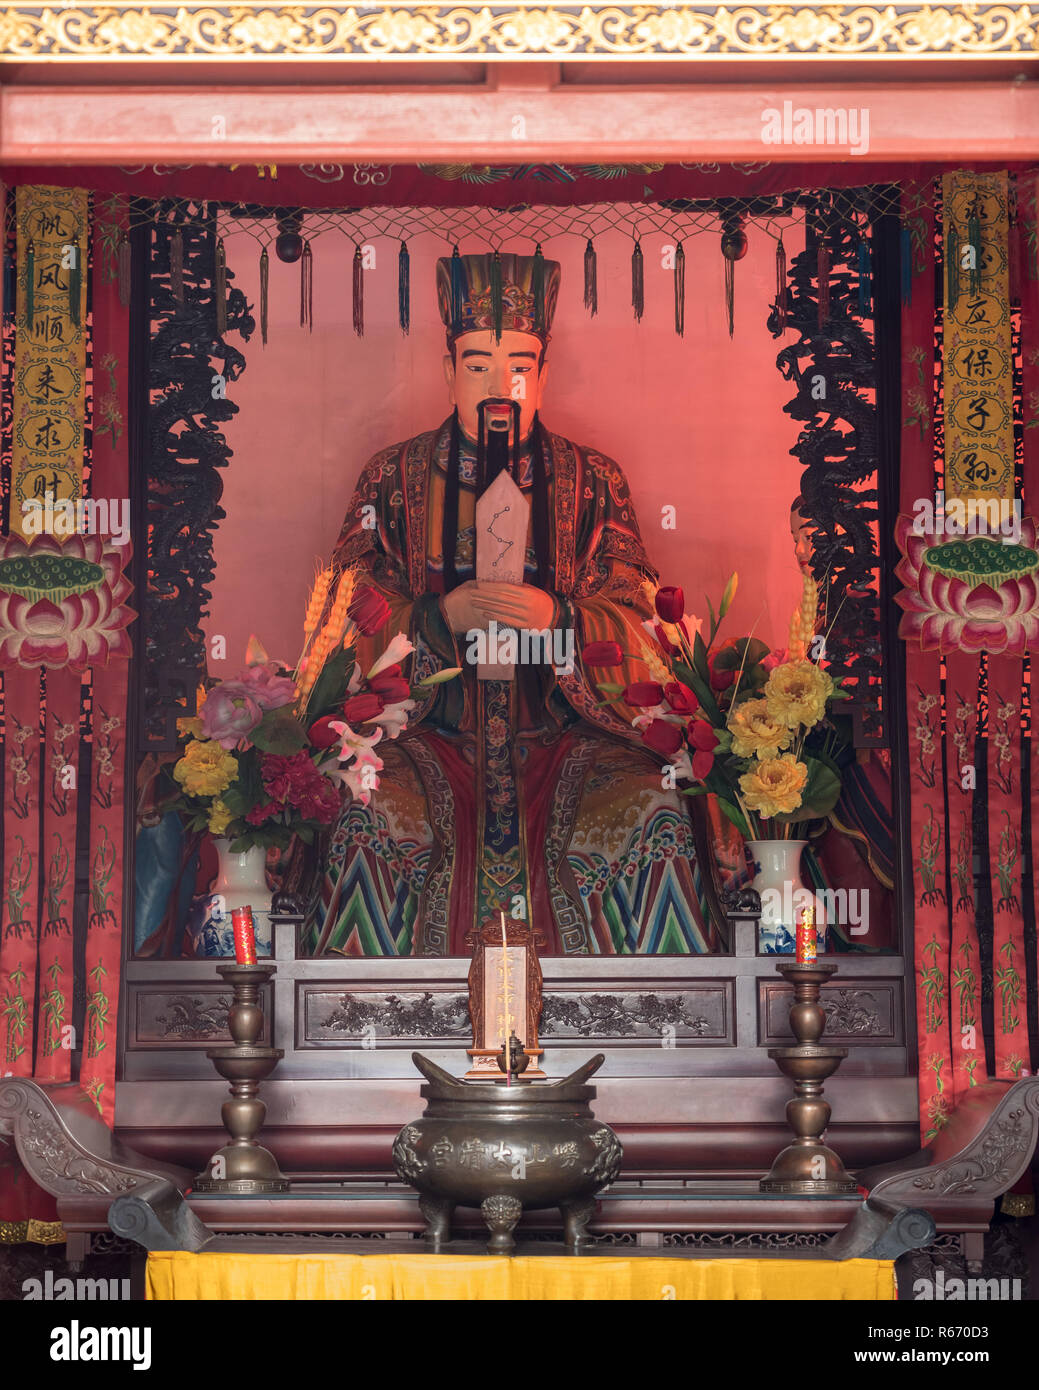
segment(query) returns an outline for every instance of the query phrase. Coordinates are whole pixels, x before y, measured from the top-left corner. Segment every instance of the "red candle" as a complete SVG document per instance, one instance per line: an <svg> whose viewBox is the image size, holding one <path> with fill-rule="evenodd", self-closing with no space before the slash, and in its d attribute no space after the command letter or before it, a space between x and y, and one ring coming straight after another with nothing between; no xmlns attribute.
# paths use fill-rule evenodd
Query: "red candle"
<svg viewBox="0 0 1039 1390"><path fill-rule="evenodd" d="M806 907L802 911L796 927L796 960L798 964L815 963L817 955L817 937L814 916L814 908Z"/></svg>
<svg viewBox="0 0 1039 1390"><path fill-rule="evenodd" d="M256 964L255 932L251 905L234 909L231 914L234 938L236 964Z"/></svg>

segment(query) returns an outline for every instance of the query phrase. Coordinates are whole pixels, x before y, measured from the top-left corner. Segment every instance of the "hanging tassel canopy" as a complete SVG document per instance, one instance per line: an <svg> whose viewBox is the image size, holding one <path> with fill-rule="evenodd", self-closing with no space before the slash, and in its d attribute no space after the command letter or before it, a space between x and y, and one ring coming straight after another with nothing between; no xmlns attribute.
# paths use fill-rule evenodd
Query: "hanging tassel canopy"
<svg viewBox="0 0 1039 1390"><path fill-rule="evenodd" d="M464 269L457 244L453 247L450 269L451 316L451 331L453 337L461 334L462 324L462 311L465 295Z"/></svg>
<svg viewBox="0 0 1039 1390"><path fill-rule="evenodd" d="M973 297L980 292L981 284L982 254L983 249L981 225L976 200L971 205L967 226L967 242L971 249L971 263L969 271L969 292Z"/></svg>
<svg viewBox="0 0 1039 1390"><path fill-rule="evenodd" d="M947 292L947 303L950 310L955 308L959 293L959 274L960 270L959 257L960 236L954 223L950 221L947 242L944 249Z"/></svg>
<svg viewBox="0 0 1039 1390"><path fill-rule="evenodd" d="M730 340L734 335L734 310L735 262L742 259L747 254L748 240L739 222L726 222L721 241L721 248L725 263L725 289L728 330Z"/></svg>
<svg viewBox="0 0 1039 1390"><path fill-rule="evenodd" d="M222 238L217 241L214 289L217 334L222 335L226 332L227 322L227 301L226 256L224 242Z"/></svg>
<svg viewBox="0 0 1039 1390"><path fill-rule="evenodd" d="M644 259L640 241L636 239L633 249L631 260L631 302L636 321L641 321L644 313Z"/></svg>
<svg viewBox="0 0 1039 1390"><path fill-rule="evenodd" d="M858 305L859 313L863 316L867 316L871 313L872 305L872 289L871 256L869 243L866 237L859 239L857 255L857 266L859 278L858 291Z"/></svg>
<svg viewBox="0 0 1039 1390"><path fill-rule="evenodd" d="M82 289L82 282L81 251L78 243L71 243L70 248L72 252L68 282L70 318L75 326L80 327L80 312Z"/></svg>
<svg viewBox="0 0 1039 1390"><path fill-rule="evenodd" d="M531 286L534 302L534 333L543 333L546 327L545 314L545 262L540 242L536 244L531 273Z"/></svg>
<svg viewBox="0 0 1039 1390"><path fill-rule="evenodd" d="M312 333L313 325L313 257L310 241L306 240L300 259L301 270L300 287L300 327L308 327Z"/></svg>
<svg viewBox="0 0 1039 1390"><path fill-rule="evenodd" d="M34 242L30 239L26 248L26 327L29 334L33 334L34 328L35 249Z"/></svg>
<svg viewBox="0 0 1039 1390"><path fill-rule="evenodd" d="M357 336L364 336L363 257L361 247L358 243L355 247L352 269L352 308L353 328Z"/></svg>
<svg viewBox="0 0 1039 1390"><path fill-rule="evenodd" d="M829 322L830 314L830 272L831 264L829 248L826 241L825 234L820 234L817 246L817 279L818 301L818 325L821 329Z"/></svg>
<svg viewBox="0 0 1039 1390"><path fill-rule="evenodd" d="M171 293L178 305L183 306L184 300L183 273L183 237L180 229L176 228L171 236L169 252L170 262L170 283Z"/></svg>
<svg viewBox="0 0 1039 1390"><path fill-rule="evenodd" d="M787 274L785 246L780 234L776 248L776 297L775 302L777 325L780 332L785 331L787 326L788 305L786 280Z"/></svg>
<svg viewBox="0 0 1039 1390"><path fill-rule="evenodd" d="M400 328L403 333L408 334L410 327L410 257L406 241L402 240L398 255L398 319Z"/></svg>
<svg viewBox="0 0 1039 1390"><path fill-rule="evenodd" d="M677 335L684 336L685 316L685 280L686 258L682 243L678 241L675 252L674 277L674 292L675 330Z"/></svg>
<svg viewBox="0 0 1039 1390"><path fill-rule="evenodd" d="M913 272L911 235L908 226L902 224L900 233L901 302L903 306L912 306L912 284Z"/></svg>
<svg viewBox="0 0 1039 1390"><path fill-rule="evenodd" d="M124 232L120 239L117 250L117 269L118 297L121 307L129 307L131 294L132 252L131 244L128 235Z"/></svg>
<svg viewBox="0 0 1039 1390"><path fill-rule="evenodd" d="M260 264L260 320L262 344L266 346L268 339L269 282L269 256L266 246L261 251Z"/></svg>
<svg viewBox="0 0 1039 1390"><path fill-rule="evenodd" d="M590 237L586 243L584 255L584 306L589 312L591 317L596 316L598 309L597 272L597 256L593 241Z"/></svg>
<svg viewBox="0 0 1039 1390"><path fill-rule="evenodd" d="M502 334L503 322L503 289L501 263L499 252L495 249L490 268L490 289L493 325L496 341L500 343Z"/></svg>

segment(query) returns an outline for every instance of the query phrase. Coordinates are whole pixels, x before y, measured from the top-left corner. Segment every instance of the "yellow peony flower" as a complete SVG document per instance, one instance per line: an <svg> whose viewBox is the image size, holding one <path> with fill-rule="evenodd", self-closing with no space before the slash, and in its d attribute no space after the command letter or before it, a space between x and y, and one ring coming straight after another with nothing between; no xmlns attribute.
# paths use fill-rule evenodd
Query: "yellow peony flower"
<svg viewBox="0 0 1039 1390"><path fill-rule="evenodd" d="M732 735L732 752L739 757L756 757L762 760L775 758L781 749L789 747L793 735L790 729L770 717L765 699L746 700L738 705L728 715L727 727Z"/></svg>
<svg viewBox="0 0 1039 1390"><path fill-rule="evenodd" d="M188 718L178 718L176 722L178 735L183 738L190 737L201 740L203 739L201 717L195 716Z"/></svg>
<svg viewBox="0 0 1039 1390"><path fill-rule="evenodd" d="M208 825L208 829L211 834L218 836L223 835L233 817L231 812L222 799L217 798L211 803Z"/></svg>
<svg viewBox="0 0 1039 1390"><path fill-rule="evenodd" d="M173 776L183 787L187 794L195 796L217 796L231 785L238 773L237 759L214 741L193 741L186 748L184 756L176 764L173 770Z"/></svg>
<svg viewBox="0 0 1039 1390"><path fill-rule="evenodd" d="M810 729L824 717L827 699L832 695L834 688L832 679L813 662L803 659L784 663L773 669L764 688L764 697L769 718L793 730L802 725Z"/></svg>
<svg viewBox="0 0 1039 1390"><path fill-rule="evenodd" d="M788 753L779 757L762 761L748 773L742 775L739 780L743 801L748 809L768 818L793 812L800 807L808 773L807 766Z"/></svg>

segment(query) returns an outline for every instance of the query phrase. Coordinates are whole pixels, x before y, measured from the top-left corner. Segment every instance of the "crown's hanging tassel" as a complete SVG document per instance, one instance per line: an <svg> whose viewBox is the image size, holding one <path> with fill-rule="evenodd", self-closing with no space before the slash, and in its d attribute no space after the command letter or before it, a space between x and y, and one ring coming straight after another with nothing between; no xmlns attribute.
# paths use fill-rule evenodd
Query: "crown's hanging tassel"
<svg viewBox="0 0 1039 1390"><path fill-rule="evenodd" d="M586 242L586 246L584 254L584 306L589 312L591 317L596 316L598 309L597 270L597 256L593 241L590 237Z"/></svg>
<svg viewBox="0 0 1039 1390"><path fill-rule="evenodd" d="M262 344L266 346L268 339L269 285L269 255L265 245L261 251L260 264L260 320Z"/></svg>
<svg viewBox="0 0 1039 1390"><path fill-rule="evenodd" d="M81 254L81 249L77 241L71 244L72 256L69 271L68 289L69 293L69 309L71 320L76 327L80 327L81 317L82 277Z"/></svg>
<svg viewBox="0 0 1039 1390"><path fill-rule="evenodd" d="M976 296L980 292L981 286L982 258L982 234L976 201L971 207L967 225L967 241L971 250L971 262L969 274L969 291L972 296Z"/></svg>
<svg viewBox="0 0 1039 1390"><path fill-rule="evenodd" d="M686 259L682 243L678 241L675 252L674 275L674 295L675 329L677 335L684 336L685 316L685 281Z"/></svg>
<svg viewBox="0 0 1039 1390"><path fill-rule="evenodd" d="M862 237L858 243L857 264L859 278L858 291L858 307L860 315L865 317L870 315L872 307L872 288L871 255L869 243L866 237Z"/></svg>
<svg viewBox="0 0 1039 1390"><path fill-rule="evenodd" d="M830 252L825 235L820 235L817 246L818 325L821 329L829 322L830 314L830 271L831 267Z"/></svg>
<svg viewBox="0 0 1039 1390"><path fill-rule="evenodd" d="M492 258L490 269L490 289L493 325L497 343L501 341L503 326L503 289L500 253L496 249Z"/></svg>
<svg viewBox="0 0 1039 1390"><path fill-rule="evenodd" d="M355 245L352 270L352 306L353 326L356 336L364 336L364 298L363 275L363 257L360 245Z"/></svg>
<svg viewBox="0 0 1039 1390"><path fill-rule="evenodd" d="M27 331L31 336L34 331L34 298L35 276L35 250L34 243L30 238L26 250L26 293L25 297L26 309L26 323Z"/></svg>
<svg viewBox="0 0 1039 1390"><path fill-rule="evenodd" d="M539 334L546 330L545 275L545 261L540 243L537 243L533 259L531 285L534 304L534 331Z"/></svg>
<svg viewBox="0 0 1039 1390"><path fill-rule="evenodd" d="M310 241L306 240L301 257L300 302L300 327L308 327L312 333L313 327L313 258Z"/></svg>
<svg viewBox="0 0 1039 1390"><path fill-rule="evenodd" d="M226 255L224 243L222 238L217 241L215 274L214 279L214 293L216 304L216 325L218 335L223 335L227 328L227 298Z"/></svg>
<svg viewBox="0 0 1039 1390"><path fill-rule="evenodd" d="M786 252L781 234L777 240L776 253L776 290L775 305L778 331L782 332L786 330L788 313Z"/></svg>
<svg viewBox="0 0 1039 1390"><path fill-rule="evenodd" d="M117 250L117 267L118 297L121 307L129 307L131 295L132 249L128 235L124 232L120 239Z"/></svg>
<svg viewBox="0 0 1039 1390"><path fill-rule="evenodd" d="M174 230L170 240L169 250L170 270L170 287L172 296L179 306L183 306L184 302L183 268L183 237L179 227Z"/></svg>
<svg viewBox="0 0 1039 1390"><path fill-rule="evenodd" d="M954 310L958 299L959 291L959 261L957 252L959 237L955 223L950 221L945 248L946 290L947 306L950 311Z"/></svg>
<svg viewBox="0 0 1039 1390"><path fill-rule="evenodd" d="M405 334L409 334L410 324L410 257L406 241L402 239L398 255L398 320L401 331Z"/></svg>
<svg viewBox="0 0 1039 1390"><path fill-rule="evenodd" d="M460 334L462 329L462 309L465 297L464 270L457 244L453 248L450 267L451 303L451 327L453 336Z"/></svg>
<svg viewBox="0 0 1039 1390"><path fill-rule="evenodd" d="M636 239L633 248L631 260L631 302L636 321L641 321L644 313L644 260L640 240Z"/></svg>
<svg viewBox="0 0 1039 1390"><path fill-rule="evenodd" d="M901 302L903 306L912 306L912 286L913 272L911 232L908 226L902 225L900 234Z"/></svg>

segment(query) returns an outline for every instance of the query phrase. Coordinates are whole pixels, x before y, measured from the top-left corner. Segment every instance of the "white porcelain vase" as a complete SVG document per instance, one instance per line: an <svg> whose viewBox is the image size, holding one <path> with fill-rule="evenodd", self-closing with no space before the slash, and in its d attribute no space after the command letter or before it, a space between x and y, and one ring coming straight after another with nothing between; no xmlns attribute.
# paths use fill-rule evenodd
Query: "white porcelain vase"
<svg viewBox="0 0 1039 1390"><path fill-rule="evenodd" d="M762 906L759 927L759 952L763 954L794 955L796 947L796 925L803 907L814 908L817 933L817 949L821 954L825 949L825 923L822 919L822 904L815 892L804 883L801 872L801 856L808 842L801 839L778 839L772 840L746 841L756 870L751 885L759 894Z"/></svg>
<svg viewBox="0 0 1039 1390"><path fill-rule="evenodd" d="M267 885L265 870L266 852L262 847L255 847L243 853L232 853L227 837L214 837L214 843L218 856L218 875L210 893L193 904L188 924L189 954L201 958L234 957L232 910L238 907L252 906L257 956L261 958L272 954L272 928L270 918L272 895Z"/></svg>

